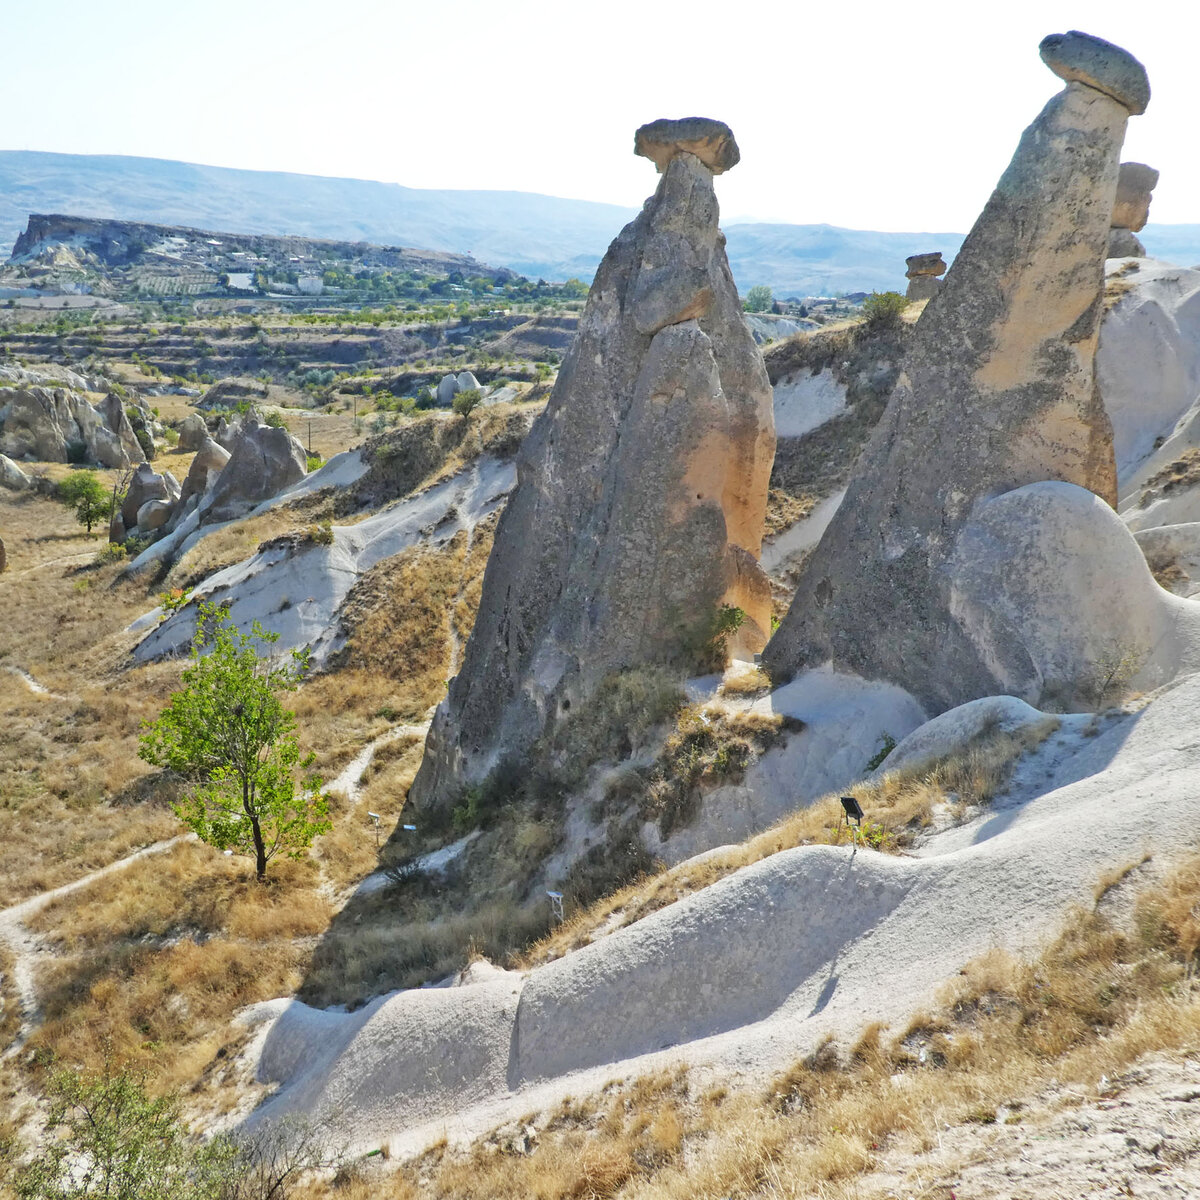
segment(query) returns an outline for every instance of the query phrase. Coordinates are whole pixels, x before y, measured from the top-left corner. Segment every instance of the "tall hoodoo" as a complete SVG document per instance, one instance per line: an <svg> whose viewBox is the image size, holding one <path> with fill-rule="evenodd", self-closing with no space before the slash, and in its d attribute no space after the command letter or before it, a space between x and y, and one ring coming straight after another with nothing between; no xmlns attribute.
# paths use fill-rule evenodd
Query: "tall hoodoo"
<svg viewBox="0 0 1200 1200"><path fill-rule="evenodd" d="M608 248L547 407L521 449L517 485L499 522L475 625L459 672L437 712L411 797L420 808L446 804L468 783L482 779L503 759L518 758L569 709L578 709L603 677L629 666L686 661L697 631L709 625L722 603L740 607L747 615L741 634L743 652L760 649L770 626L770 587L758 564L774 445L771 384L745 321L725 253L712 177L736 164L740 155L730 129L720 121L694 118L652 123L637 130L635 152L653 160L661 175L657 191Z"/></svg>
<svg viewBox="0 0 1200 1200"><path fill-rule="evenodd" d="M1103 271L1117 184L1119 155L1128 116L1144 111L1150 95L1145 70L1129 53L1100 39L1073 32L1045 38L1040 47L1043 60L1066 84L1025 132L1015 155L916 328L912 350L842 505L799 580L790 611L764 653L764 663L778 682L821 662L902 685L935 711L1004 689L1003 674L952 613L950 565L957 538L977 502L1030 483L1055 480L1079 485L1115 504L1116 484L1111 427L1095 387L1093 365L1102 308Z"/></svg>

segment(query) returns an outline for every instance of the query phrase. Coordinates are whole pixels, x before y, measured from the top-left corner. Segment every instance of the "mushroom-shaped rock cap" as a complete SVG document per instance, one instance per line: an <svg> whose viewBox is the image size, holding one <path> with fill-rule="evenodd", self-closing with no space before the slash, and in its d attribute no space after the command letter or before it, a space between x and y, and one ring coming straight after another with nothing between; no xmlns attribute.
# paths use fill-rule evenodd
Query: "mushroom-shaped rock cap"
<svg viewBox="0 0 1200 1200"><path fill-rule="evenodd" d="M635 134L635 154L651 159L660 174L678 153L689 152L699 158L714 175L728 170L740 161L740 152L731 130L725 123L709 118L691 117L680 119L660 119L640 127Z"/></svg>
<svg viewBox="0 0 1200 1200"><path fill-rule="evenodd" d="M1112 219L1112 227L1129 229L1135 232L1140 231L1147 222L1152 193L1159 179L1159 171L1145 164L1126 162L1120 165L1117 190Z"/></svg>
<svg viewBox="0 0 1200 1200"><path fill-rule="evenodd" d="M947 270L947 265L943 258L942 252L927 252L906 257L907 268L906 277L910 279L919 276L939 276Z"/></svg>
<svg viewBox="0 0 1200 1200"><path fill-rule="evenodd" d="M1052 34L1043 39L1039 48L1042 59L1053 72L1068 82L1076 81L1101 91L1121 103L1135 116L1146 111L1150 96L1150 87L1145 69L1140 62L1125 50L1100 38L1078 31L1062 34Z"/></svg>

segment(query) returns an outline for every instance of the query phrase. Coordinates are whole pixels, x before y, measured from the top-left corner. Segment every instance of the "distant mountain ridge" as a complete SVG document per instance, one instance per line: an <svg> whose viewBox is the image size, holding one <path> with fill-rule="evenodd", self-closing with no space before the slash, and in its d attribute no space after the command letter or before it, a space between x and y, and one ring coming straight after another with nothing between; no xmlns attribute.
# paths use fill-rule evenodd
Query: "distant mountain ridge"
<svg viewBox="0 0 1200 1200"><path fill-rule="evenodd" d="M404 246L461 254L535 278L590 278L610 241L638 210L615 205L520 192L418 189L372 181L214 167L148 158L0 150L0 246L12 247L32 213L59 213L256 234L285 235ZM824 225L736 224L726 227L730 263L740 290L765 282L780 296L904 288L904 257L921 251L940 250L950 259L964 235L944 232L870 232ZM1149 226L1141 236L1150 253L1187 266L1200 261L1199 225Z"/></svg>

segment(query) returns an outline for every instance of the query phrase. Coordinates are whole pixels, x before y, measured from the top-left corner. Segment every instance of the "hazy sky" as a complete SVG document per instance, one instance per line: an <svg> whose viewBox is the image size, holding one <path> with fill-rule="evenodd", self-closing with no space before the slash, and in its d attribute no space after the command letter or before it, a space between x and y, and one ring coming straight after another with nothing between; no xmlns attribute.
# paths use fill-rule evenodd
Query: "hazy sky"
<svg viewBox="0 0 1200 1200"><path fill-rule="evenodd" d="M1151 215L1156 222L1200 222L1200 81L1195 68L1200 14L1189 0L944 2L855 0L777 3L521 0L0 0L0 148L142 155L226 166L378 179L418 187L515 189L635 205L654 188L653 166L631 154L635 126L661 116L714 115L733 126L743 162L717 183L724 216L890 230L966 231L1028 124L1059 85L1036 54L1042 35L1079 27L1126 47L1147 65L1154 94L1147 114L1131 119L1123 158L1148 162L1163 172Z"/></svg>

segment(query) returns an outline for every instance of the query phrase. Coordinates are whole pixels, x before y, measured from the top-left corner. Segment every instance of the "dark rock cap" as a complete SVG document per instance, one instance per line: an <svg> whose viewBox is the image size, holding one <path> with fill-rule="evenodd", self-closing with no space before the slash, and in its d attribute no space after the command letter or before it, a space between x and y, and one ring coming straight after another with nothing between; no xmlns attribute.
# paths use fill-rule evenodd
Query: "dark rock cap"
<svg viewBox="0 0 1200 1200"><path fill-rule="evenodd" d="M679 119L660 119L640 127L635 134L635 154L653 160L660 175L677 153L686 152L695 155L715 175L730 169L740 161L740 152L729 125L710 118L690 117Z"/></svg>
<svg viewBox="0 0 1200 1200"><path fill-rule="evenodd" d="M1135 116L1145 112L1150 98L1150 87L1145 69L1139 61L1127 51L1103 39L1078 31L1070 31L1065 34L1052 34L1043 39L1039 48L1042 59L1053 72L1068 82L1075 81L1094 88L1118 101Z"/></svg>
<svg viewBox="0 0 1200 1200"><path fill-rule="evenodd" d="M940 276L948 269L941 252L926 252L906 257L907 270L906 276L911 279L918 276Z"/></svg>

